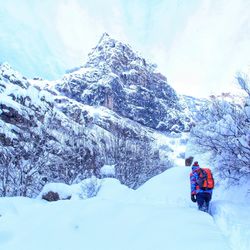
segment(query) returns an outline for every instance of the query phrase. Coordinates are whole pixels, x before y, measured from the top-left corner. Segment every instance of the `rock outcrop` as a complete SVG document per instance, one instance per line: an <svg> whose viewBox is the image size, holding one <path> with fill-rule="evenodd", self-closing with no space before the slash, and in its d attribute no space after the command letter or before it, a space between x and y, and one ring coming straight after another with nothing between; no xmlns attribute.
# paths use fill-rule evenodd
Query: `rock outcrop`
<svg viewBox="0 0 250 250"><path fill-rule="evenodd" d="M182 108L179 102L179 98L173 88L168 84L167 79L156 70L156 66L148 62L137 54L127 45L113 39L105 32L98 44L89 55L87 63L75 71L67 75L56 85L56 89L62 94L81 103L93 106L102 106L106 107L120 115L136 121L145 126L155 129L170 132L172 129L181 131L189 129L189 121L182 112Z"/></svg>

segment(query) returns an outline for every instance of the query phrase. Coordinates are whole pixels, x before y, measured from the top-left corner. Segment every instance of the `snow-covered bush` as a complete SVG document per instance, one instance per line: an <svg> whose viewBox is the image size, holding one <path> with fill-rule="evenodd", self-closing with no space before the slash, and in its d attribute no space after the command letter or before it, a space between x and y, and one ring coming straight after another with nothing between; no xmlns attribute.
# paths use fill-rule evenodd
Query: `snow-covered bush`
<svg viewBox="0 0 250 250"><path fill-rule="evenodd" d="M92 176L93 177L84 180L76 184L69 185L62 183L49 183L45 185L40 193L36 198L43 199L50 201L62 200L71 199L87 199L93 197L97 195L101 187L102 180Z"/></svg>
<svg viewBox="0 0 250 250"><path fill-rule="evenodd" d="M168 164L162 162L159 153L159 149L155 150L152 143L148 138L132 139L124 137L118 136L117 140L114 143L113 153L115 162L115 177L123 184L133 189L137 189L139 187L149 179L158 174L162 172L168 168Z"/></svg>
<svg viewBox="0 0 250 250"><path fill-rule="evenodd" d="M80 189L79 198L83 199L92 198L90 197L95 197L98 193L101 187L101 180L93 176L92 177L85 180L78 184L76 185L80 185Z"/></svg>
<svg viewBox="0 0 250 250"><path fill-rule="evenodd" d="M232 101L234 100L228 101L228 96L222 96L218 98L213 97L209 103L202 108L199 115L202 118L191 131L191 137L196 145L199 145L202 151L206 152L208 151L212 153L213 161L219 174L224 178L229 178L237 183L241 177L250 174L250 114L249 110L250 104L250 87L248 81L240 76L238 76L237 79L241 87L247 95L246 96L242 103Z"/></svg>
<svg viewBox="0 0 250 250"><path fill-rule="evenodd" d="M53 201L69 199L72 197L72 190L71 186L63 183L47 183L43 188L41 192L38 196L37 198L44 199L49 201Z"/></svg>
<svg viewBox="0 0 250 250"><path fill-rule="evenodd" d="M47 193L42 195L42 199L49 201L56 201L60 199L59 194L56 192L50 191Z"/></svg>

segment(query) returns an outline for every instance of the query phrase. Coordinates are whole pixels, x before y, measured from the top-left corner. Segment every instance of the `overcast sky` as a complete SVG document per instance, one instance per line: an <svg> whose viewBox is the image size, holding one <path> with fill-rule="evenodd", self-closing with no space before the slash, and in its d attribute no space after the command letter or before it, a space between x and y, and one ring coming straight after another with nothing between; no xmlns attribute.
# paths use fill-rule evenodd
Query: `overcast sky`
<svg viewBox="0 0 250 250"><path fill-rule="evenodd" d="M84 64L88 53L97 43L103 32L107 32L114 38L129 44L144 57L157 64L160 72L168 78L170 85L176 89L178 93L197 96L205 96L231 90L235 82L234 77L237 71L246 71L250 66L250 0L104 0L17 0L1 0L0 15L0 62L7 61L16 69L24 75L29 77L40 76L46 79L53 79L60 78L67 69Z"/></svg>

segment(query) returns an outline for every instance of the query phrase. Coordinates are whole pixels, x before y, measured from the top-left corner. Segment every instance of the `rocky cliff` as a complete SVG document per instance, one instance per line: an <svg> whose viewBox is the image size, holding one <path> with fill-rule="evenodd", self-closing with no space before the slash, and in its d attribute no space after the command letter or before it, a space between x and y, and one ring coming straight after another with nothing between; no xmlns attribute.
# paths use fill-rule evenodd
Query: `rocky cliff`
<svg viewBox="0 0 250 250"><path fill-rule="evenodd" d="M109 35L105 33L100 40L98 44L89 55L88 60L84 66L77 70L67 75L56 85L56 89L62 94L79 102L93 106L104 106L122 116L136 121L145 126L163 131L177 130L181 131L189 129L189 120L182 112L182 108L179 102L179 98L174 90L168 83L166 77L156 71L156 66L148 62L136 53L127 45L113 39Z"/></svg>

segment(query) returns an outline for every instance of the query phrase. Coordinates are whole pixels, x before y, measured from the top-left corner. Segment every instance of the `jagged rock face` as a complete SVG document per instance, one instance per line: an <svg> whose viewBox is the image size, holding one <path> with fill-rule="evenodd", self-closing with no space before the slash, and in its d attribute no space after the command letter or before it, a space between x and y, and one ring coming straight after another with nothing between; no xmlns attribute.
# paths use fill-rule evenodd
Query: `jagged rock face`
<svg viewBox="0 0 250 250"><path fill-rule="evenodd" d="M19 86L26 89L28 87L28 83L27 78L24 77L20 74L12 69L7 63L4 63L0 65L0 81L3 82L9 82ZM2 89L2 91L5 87L3 83L2 82L0 86ZM0 88L0 92L2 92L1 90Z"/></svg>
<svg viewBox="0 0 250 250"><path fill-rule="evenodd" d="M1 87L0 110L0 172L1 177L0 181L0 195L26 195L31 196L38 192L44 183L43 180L50 181L70 181L76 172L73 166L76 161L72 161L69 165L72 167L70 175L63 172L70 171L65 168L66 156L72 155L72 144L78 140L79 144L79 134L84 142L81 148L81 154L86 158L85 160L88 164L88 169L95 169L97 165L96 158L98 152L94 146L95 140L90 134L86 135L87 131L85 128L86 124L84 119L78 121L73 124L72 118L64 115L55 105L55 96L48 92L37 88L29 84L26 78L22 77L19 73L15 71L6 63L0 66L0 83ZM76 134L74 130L83 130L86 131ZM83 168L79 173L85 171Z"/></svg>
<svg viewBox="0 0 250 250"><path fill-rule="evenodd" d="M159 73L155 71L156 66L147 62L146 60L138 56L129 46L115 40L104 34L97 46L92 51L86 64L76 71L66 75L56 87L61 93L82 103L90 105L101 105L106 107L125 117L132 119L144 125L149 127L166 131L170 131L172 127L178 125L182 131L186 126L183 122L183 116L180 112L181 108L177 94L168 84L166 78Z"/></svg>

